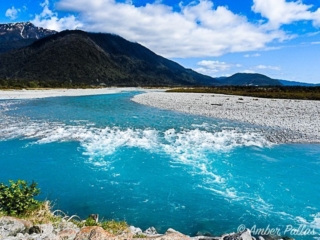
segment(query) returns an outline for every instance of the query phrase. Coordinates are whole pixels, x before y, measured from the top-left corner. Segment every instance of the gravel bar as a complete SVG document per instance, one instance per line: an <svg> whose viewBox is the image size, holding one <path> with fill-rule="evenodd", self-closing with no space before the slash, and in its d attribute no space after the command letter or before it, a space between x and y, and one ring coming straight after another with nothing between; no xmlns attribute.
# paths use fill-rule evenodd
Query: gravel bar
<svg viewBox="0 0 320 240"><path fill-rule="evenodd" d="M287 135L282 142L309 143L320 143L320 101L297 100L285 99L271 99L219 94L185 93L150 92L134 96L132 100L138 103L154 107L210 117L232 120L253 124L258 126L269 127Z"/></svg>

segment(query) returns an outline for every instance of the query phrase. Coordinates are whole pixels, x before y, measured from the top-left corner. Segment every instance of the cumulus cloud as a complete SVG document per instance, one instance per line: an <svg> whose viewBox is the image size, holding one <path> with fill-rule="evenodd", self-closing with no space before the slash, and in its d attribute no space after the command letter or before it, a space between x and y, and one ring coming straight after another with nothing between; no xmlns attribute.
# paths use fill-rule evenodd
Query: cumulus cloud
<svg viewBox="0 0 320 240"><path fill-rule="evenodd" d="M282 69L280 67L276 66L271 66L263 65L259 65L255 68L260 69L267 69L272 70L279 71Z"/></svg>
<svg viewBox="0 0 320 240"><path fill-rule="evenodd" d="M212 1L206 0L202 0L186 5L180 4L180 9L176 10L158 1L154 3L139 7L123 2L121 3L114 0L98 0L94 1L84 0L60 0L56 5L57 9L61 11L72 12L76 13L79 21L83 24L83 29L88 31L101 32L110 32L120 35L129 40L138 42L151 49L157 53L167 57L196 57L219 56L226 53L251 51L264 48L269 43L277 40L281 41L287 38L286 34L282 31L278 30L267 30L261 25L252 23L245 17L231 12L227 7L219 6L215 7ZM76 19L72 19L73 23Z"/></svg>
<svg viewBox="0 0 320 240"><path fill-rule="evenodd" d="M241 73L248 73L253 74L251 73L256 73L254 70L249 69L241 71Z"/></svg>
<svg viewBox="0 0 320 240"><path fill-rule="evenodd" d="M210 75L220 72L228 71L229 70L234 67L241 67L241 64L229 64L225 62L215 61L207 60L203 60L197 63L197 64L199 67L200 68L196 68L195 71L205 74Z"/></svg>
<svg viewBox="0 0 320 240"><path fill-rule="evenodd" d="M5 15L5 16L11 18L9 19L14 20L18 17L18 13L22 10L18 9L16 9L13 5L12 7L6 10Z"/></svg>
<svg viewBox="0 0 320 240"><path fill-rule="evenodd" d="M58 14L57 13L52 11L49 7L49 0L45 0L44 2L39 5L43 8L41 13L40 14L36 14L34 19L31 22L37 26L53 30L60 31L66 29L75 29L79 27L82 27L82 24L77 20L75 16L71 15L66 17L58 18Z"/></svg>
<svg viewBox="0 0 320 240"><path fill-rule="evenodd" d="M289 24L297 21L308 20L312 21L314 25L320 27L320 7L315 11L309 10L314 6L310 5L303 4L301 0L296 1L276 0L253 0L254 4L252 7L252 10L257 13L259 13L264 17L268 19L268 25L270 28L277 29L284 24Z"/></svg>

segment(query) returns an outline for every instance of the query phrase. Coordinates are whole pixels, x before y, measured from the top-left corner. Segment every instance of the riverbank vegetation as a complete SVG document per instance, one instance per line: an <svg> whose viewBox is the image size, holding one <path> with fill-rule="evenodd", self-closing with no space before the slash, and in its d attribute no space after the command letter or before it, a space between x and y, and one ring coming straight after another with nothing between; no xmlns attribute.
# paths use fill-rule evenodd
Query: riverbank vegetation
<svg viewBox="0 0 320 240"><path fill-rule="evenodd" d="M50 201L39 201L34 198L40 194L40 190L37 186L37 183L33 182L30 184L23 180L18 180L16 181L10 180L8 185L0 182L0 217L9 216L27 220L35 224L54 223L58 223L64 220L66 221L70 221L80 228L86 226L98 226L113 234L119 234L126 230L129 226L125 221L106 220L98 221L98 217L95 218L94 215L90 215L86 220L81 220L77 215L68 216L60 210L52 211Z"/></svg>
<svg viewBox="0 0 320 240"><path fill-rule="evenodd" d="M288 86L265 87L243 86L226 86L224 87L204 87L182 88L175 88L166 91L168 92L172 92L195 93L211 93L231 95L249 96L251 97L268 98L291 99L314 100L320 100L320 87L316 87Z"/></svg>
<svg viewBox="0 0 320 240"><path fill-rule="evenodd" d="M53 81L55 80L50 81L46 81L36 80L32 81L24 80L1 80L0 78L0 89L5 89L3 90L10 89L33 89L54 88L87 88L100 87L98 86L94 86L83 83L73 83L69 81L64 81L66 82L60 81Z"/></svg>
<svg viewBox="0 0 320 240"><path fill-rule="evenodd" d="M138 85L140 84L133 85L127 84L107 85L103 83L97 84L75 83L71 81L59 81L53 80L49 81L39 80L35 80L31 81L27 80L6 80L0 79L0 89L4 90L8 90L35 89L49 89L62 88L79 89L77 88L88 89L100 88L111 87L141 87L149 89L157 88L157 89L161 88L168 89L166 88L178 87L182 87L180 86L173 86L169 87L165 85L163 86L158 85L142 86Z"/></svg>

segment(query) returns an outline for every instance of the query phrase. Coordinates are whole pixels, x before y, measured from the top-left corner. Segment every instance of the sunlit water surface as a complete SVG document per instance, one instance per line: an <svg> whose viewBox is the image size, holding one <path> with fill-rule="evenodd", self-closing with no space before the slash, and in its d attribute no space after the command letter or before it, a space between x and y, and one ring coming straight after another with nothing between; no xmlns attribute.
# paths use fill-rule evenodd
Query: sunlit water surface
<svg viewBox="0 0 320 240"><path fill-rule="evenodd" d="M10 179L24 179L38 182L42 192L39 199L48 199L54 202L54 208L62 210L71 215L76 214L83 218L93 213L98 213L105 219L125 220L129 223L144 229L152 225L161 233L170 227L187 234L194 235L199 232L217 235L227 232L237 231L239 225L244 224L249 228L279 228L281 234L291 235L284 230L291 226L297 229L302 226L320 233L320 144L272 144L257 127L214 119L162 110L137 104L129 100L138 92L128 92L108 95L77 97L63 97L27 100L10 100L0 101L0 182L6 182ZM312 239L316 236L308 234L300 239Z"/></svg>

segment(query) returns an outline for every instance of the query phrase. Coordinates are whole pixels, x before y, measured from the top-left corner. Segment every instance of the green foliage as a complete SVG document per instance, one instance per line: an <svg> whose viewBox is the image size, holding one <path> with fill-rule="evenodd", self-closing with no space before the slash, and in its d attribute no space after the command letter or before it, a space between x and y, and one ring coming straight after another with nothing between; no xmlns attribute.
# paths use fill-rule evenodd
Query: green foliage
<svg viewBox="0 0 320 240"><path fill-rule="evenodd" d="M128 225L125 221L118 221L113 220L109 221L103 221L100 226L105 230L115 235L120 234L127 229L128 229L129 226Z"/></svg>
<svg viewBox="0 0 320 240"><path fill-rule="evenodd" d="M124 221L117 221L113 220L109 221L96 222L96 220L91 217L88 217L85 221L84 225L87 226L99 226L110 233L115 234L115 235L123 233L124 231L128 229L128 224Z"/></svg>
<svg viewBox="0 0 320 240"><path fill-rule="evenodd" d="M34 81L19 79L21 80L1 80L0 78L0 89L32 89L41 88L39 89L46 88L93 88L94 86L83 83L73 83L67 82L69 81L64 82L53 80L38 80L40 81L32 80Z"/></svg>
<svg viewBox="0 0 320 240"><path fill-rule="evenodd" d="M88 217L85 221L85 226L99 226L99 223L91 217Z"/></svg>
<svg viewBox="0 0 320 240"><path fill-rule="evenodd" d="M312 100L320 100L320 87L313 87L291 86L282 86L266 87L244 86L228 86L226 87L206 87L184 88L178 88L169 90L166 92L182 92L205 93L212 93L234 95L247 96L265 98L293 99Z"/></svg>
<svg viewBox="0 0 320 240"><path fill-rule="evenodd" d="M36 81L30 81L28 84L30 88L38 88L39 86L38 87L38 82Z"/></svg>
<svg viewBox="0 0 320 240"><path fill-rule="evenodd" d="M30 87L28 82L33 82L31 87L35 87L36 80L39 87L46 87L46 82L51 87L74 87L79 85L110 86L181 86L212 83L219 83L214 79L185 68L174 62L157 55L139 44L130 42L115 35L107 34L88 33L80 31L64 31L38 40L26 47L0 54L0 77L4 82L0 87L6 88L9 83L11 88L25 88Z"/></svg>
<svg viewBox="0 0 320 240"><path fill-rule="evenodd" d="M37 183L33 182L29 185L26 181L20 180L14 181L10 180L8 186L0 182L0 211L6 214L11 215L22 215L39 207L41 203L33 198L40 194L40 190L37 186Z"/></svg>

